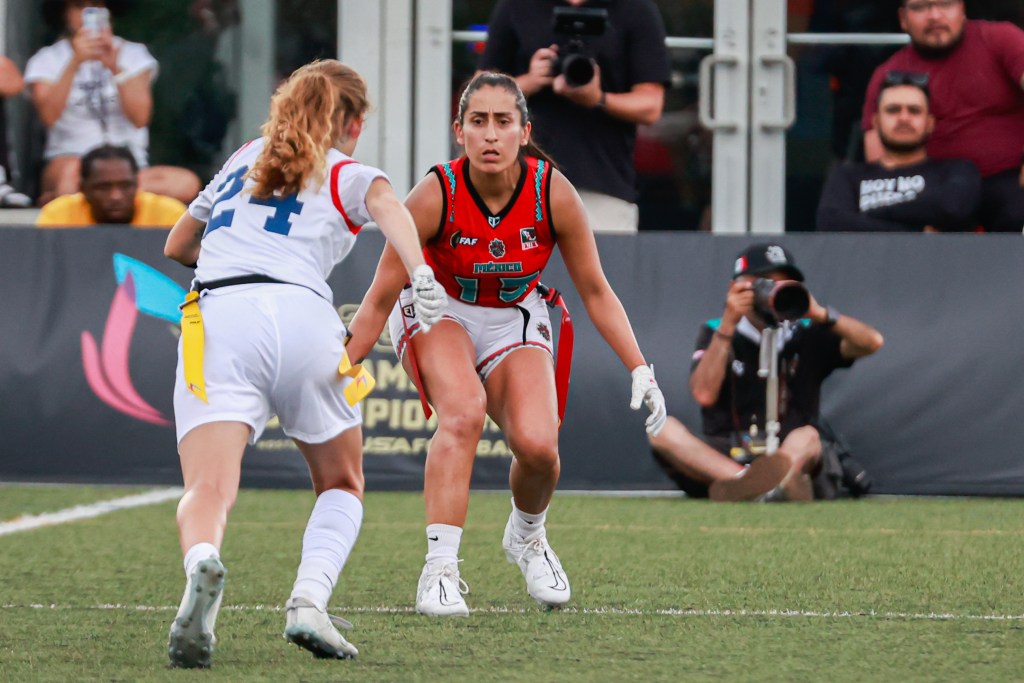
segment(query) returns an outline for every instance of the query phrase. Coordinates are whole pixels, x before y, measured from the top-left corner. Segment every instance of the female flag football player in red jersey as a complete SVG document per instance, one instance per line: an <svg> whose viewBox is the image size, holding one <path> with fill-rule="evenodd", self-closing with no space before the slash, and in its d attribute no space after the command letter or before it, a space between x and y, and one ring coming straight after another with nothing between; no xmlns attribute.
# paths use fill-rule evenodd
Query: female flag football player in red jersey
<svg viewBox="0 0 1024 683"><path fill-rule="evenodd" d="M556 245L595 326L632 375L632 409L645 403L650 410L646 431L655 435L666 421L664 398L638 346L625 311L603 274L594 238L575 188L531 142L526 99L511 76L486 72L476 76L462 94L454 132L466 155L435 167L415 186L406 201L424 242L426 259L449 294L449 308L429 336L419 334L420 327L397 252L386 247L374 280L351 326L350 354L357 359L368 353L389 315L391 337L410 377L419 369L424 393L438 414L438 428L430 443L425 469L427 555L415 598L417 612L433 616L468 616L467 585L460 577L458 551L467 514L472 463L487 413L502 429L514 454L510 475L513 508L502 540L507 559L521 568L529 594L543 606L558 607L569 601L570 588L561 563L546 540L545 516L559 477L558 413L549 316L536 285Z"/></svg>
<svg viewBox="0 0 1024 683"><path fill-rule="evenodd" d="M349 658L358 652L334 627L344 621L326 614L327 602L361 528L363 487L360 388L369 383L349 362L344 347L345 330L334 307L327 276L351 250L362 225L374 219L396 253L397 266L412 276L416 310L429 325L439 320L448 299L424 260L414 223L383 172L351 159L368 107L365 82L352 68L330 59L300 67L275 93L262 137L239 148L170 232L164 254L185 264L197 264L195 281L183 307L182 333L174 401L178 446L185 490L176 513L185 566L186 590L170 631L169 654L172 666L207 667L215 644L214 625L223 590L225 570L219 555L228 515L236 497L246 441L255 442L273 412L287 435L294 439L308 466L317 498L305 530L297 576L286 609L285 638L323 658Z"/></svg>

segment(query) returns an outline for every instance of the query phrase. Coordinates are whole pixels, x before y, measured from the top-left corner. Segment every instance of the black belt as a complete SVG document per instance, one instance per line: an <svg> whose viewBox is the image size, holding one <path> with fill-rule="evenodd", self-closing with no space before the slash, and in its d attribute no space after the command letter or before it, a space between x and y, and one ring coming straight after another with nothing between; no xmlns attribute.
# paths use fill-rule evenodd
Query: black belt
<svg viewBox="0 0 1024 683"><path fill-rule="evenodd" d="M206 282L195 282L191 291L201 292L204 290L211 290L224 287L249 284L291 284L266 275L253 274L219 279Z"/></svg>

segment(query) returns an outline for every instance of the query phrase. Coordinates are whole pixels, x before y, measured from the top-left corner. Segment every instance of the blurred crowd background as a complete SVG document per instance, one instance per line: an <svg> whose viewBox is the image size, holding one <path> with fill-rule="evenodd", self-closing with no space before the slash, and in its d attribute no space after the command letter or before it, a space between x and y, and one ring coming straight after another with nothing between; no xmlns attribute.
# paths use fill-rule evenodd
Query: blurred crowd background
<svg viewBox="0 0 1024 683"><path fill-rule="evenodd" d="M237 95L247 56L239 28L243 15L255 6L240 0L109 0L116 35L146 45L161 67L153 88L154 109L150 130L150 164L187 167L205 183L236 146L257 132L244 124ZM866 86L872 71L900 45L871 46L790 45L789 54L797 62L797 118L787 137L786 230L813 231L818 196L830 168L841 161L863 159L859 119ZM711 188L711 136L697 121L698 65L711 49L672 48L672 82L661 121L640 129L635 159L639 177L640 230L707 230ZM337 56L337 0L259 0L273 4L274 79L284 78L295 68L315 58ZM789 0L788 11L789 33L900 33L895 2L865 2L854 0ZM33 198L38 197L45 132L27 96L7 98L7 134L11 155L12 184ZM8 3L5 52L22 71L32 54L60 37L60 21L46 15L47 0ZM711 38L713 30L714 0L656 0L670 37ZM1011 21L1024 26L1024 0L971 0L968 10L970 18ZM484 31L494 0L453 0L452 29ZM474 71L483 44L455 40L452 45L452 85L454 94Z"/></svg>

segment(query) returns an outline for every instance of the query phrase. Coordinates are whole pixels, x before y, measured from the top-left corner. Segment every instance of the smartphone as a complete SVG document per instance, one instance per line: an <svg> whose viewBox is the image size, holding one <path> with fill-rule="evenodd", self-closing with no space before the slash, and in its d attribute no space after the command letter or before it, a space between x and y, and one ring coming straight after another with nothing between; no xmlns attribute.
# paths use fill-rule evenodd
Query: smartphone
<svg viewBox="0 0 1024 683"><path fill-rule="evenodd" d="M82 11L83 28L94 33L98 33L110 26L110 18L109 9L104 7L84 7Z"/></svg>

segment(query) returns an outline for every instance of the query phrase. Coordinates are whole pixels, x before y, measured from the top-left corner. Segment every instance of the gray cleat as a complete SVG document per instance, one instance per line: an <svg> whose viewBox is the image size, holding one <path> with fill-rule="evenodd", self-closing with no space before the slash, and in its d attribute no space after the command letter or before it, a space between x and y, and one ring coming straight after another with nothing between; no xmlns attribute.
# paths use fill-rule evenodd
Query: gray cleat
<svg viewBox="0 0 1024 683"><path fill-rule="evenodd" d="M223 591L226 570L220 560L211 558L200 562L188 580L181 606L170 628L168 650L171 666L185 668L210 668L211 658L216 642L214 627Z"/></svg>
<svg viewBox="0 0 1024 683"><path fill-rule="evenodd" d="M330 615L320 609L310 600L304 597L293 597L286 602L286 628L283 635L286 640L309 651L317 658L346 659L355 657L358 653L357 648L351 644L340 634L335 626L340 626L347 629L353 628L351 624L342 618Z"/></svg>

